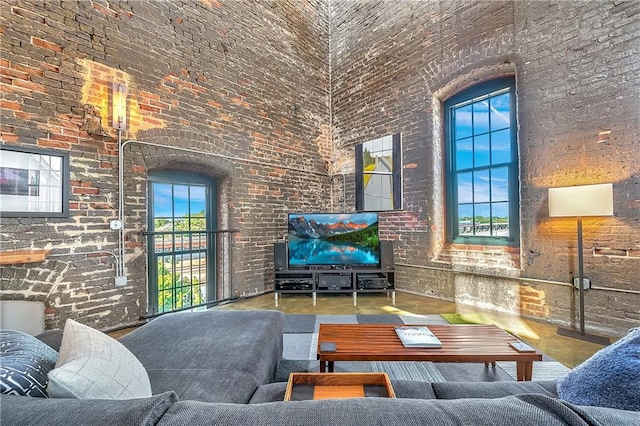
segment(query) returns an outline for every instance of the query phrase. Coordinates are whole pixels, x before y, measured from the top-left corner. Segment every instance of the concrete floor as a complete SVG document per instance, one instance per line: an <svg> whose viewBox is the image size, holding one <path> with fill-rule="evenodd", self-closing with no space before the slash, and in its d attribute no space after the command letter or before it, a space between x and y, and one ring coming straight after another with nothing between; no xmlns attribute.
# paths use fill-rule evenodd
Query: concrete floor
<svg viewBox="0 0 640 426"><path fill-rule="evenodd" d="M604 346L557 335L557 326L540 320L534 320L489 311L428 297L397 291L395 305L393 305L391 297L384 294L358 294L357 306L353 306L353 298L348 294L330 294L318 295L316 306L313 306L311 295L301 294L280 294L278 307L275 306L273 293L239 300L219 307L217 309L247 310L260 309L276 309L289 314L394 314L409 315L413 314L428 315L446 313L482 313L514 330L520 330L531 337L521 337L521 339L565 365L572 368L579 364Z"/></svg>

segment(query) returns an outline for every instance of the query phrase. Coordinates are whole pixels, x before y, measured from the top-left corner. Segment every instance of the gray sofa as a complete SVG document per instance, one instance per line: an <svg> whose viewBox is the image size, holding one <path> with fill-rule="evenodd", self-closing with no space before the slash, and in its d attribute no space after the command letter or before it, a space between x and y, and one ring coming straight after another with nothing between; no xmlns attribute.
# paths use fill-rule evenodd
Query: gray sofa
<svg viewBox="0 0 640 426"><path fill-rule="evenodd" d="M0 396L0 420L2 424L23 425L41 424L60 425L102 424L123 425L319 425L500 425L504 424L533 425L617 425L640 424L640 413L613 409L573 405L558 399L554 382L431 383L407 381L392 381L398 399L378 398L282 402L286 383L274 381L281 358L283 343L284 315L274 311L208 311L207 312L165 314L119 340L141 361L148 373L153 393L151 398L124 400L92 400L41 398L7 395ZM42 339L56 350L60 336L48 332Z"/></svg>

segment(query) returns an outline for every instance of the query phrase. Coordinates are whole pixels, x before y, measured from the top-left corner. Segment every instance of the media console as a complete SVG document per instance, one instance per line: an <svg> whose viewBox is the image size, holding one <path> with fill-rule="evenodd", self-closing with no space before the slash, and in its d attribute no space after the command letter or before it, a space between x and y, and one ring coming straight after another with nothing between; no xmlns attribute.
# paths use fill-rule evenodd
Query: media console
<svg viewBox="0 0 640 426"><path fill-rule="evenodd" d="M286 263L281 260L283 248L276 243L274 250L275 257L274 264L275 268L274 275L274 295L276 307L278 306L278 299L280 294L289 293L311 293L314 307L316 303L316 293L341 293L353 295L354 306L357 306L357 293L377 293L381 292L390 293L392 297L392 303L395 304L394 270L392 259L381 263L383 267L355 267L341 265L331 266L323 266L304 268L287 268Z"/></svg>

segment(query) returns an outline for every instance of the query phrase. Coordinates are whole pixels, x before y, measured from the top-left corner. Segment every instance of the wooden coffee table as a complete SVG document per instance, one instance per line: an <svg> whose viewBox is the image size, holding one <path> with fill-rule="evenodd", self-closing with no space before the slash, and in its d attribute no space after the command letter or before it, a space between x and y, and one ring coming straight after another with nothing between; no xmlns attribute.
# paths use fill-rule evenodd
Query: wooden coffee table
<svg viewBox="0 0 640 426"><path fill-rule="evenodd" d="M533 362L542 360L540 352L518 352L508 344L519 340L493 325L426 325L444 345L439 349L405 348L397 336L394 329L402 325L394 324L320 324L317 354L317 358L320 362L320 372L333 372L334 361L410 361L494 363L498 361L515 361L517 366L517 381L530 381L532 377ZM325 342L335 343L335 351L321 351L321 345Z"/></svg>

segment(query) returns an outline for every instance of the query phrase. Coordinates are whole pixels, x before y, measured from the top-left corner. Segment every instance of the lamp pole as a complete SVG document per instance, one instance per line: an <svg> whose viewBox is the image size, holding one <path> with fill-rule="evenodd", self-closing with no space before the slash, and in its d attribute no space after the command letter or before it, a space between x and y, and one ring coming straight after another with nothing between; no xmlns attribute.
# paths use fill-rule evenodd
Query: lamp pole
<svg viewBox="0 0 640 426"><path fill-rule="evenodd" d="M579 301L579 332L574 329L569 329L561 327L557 328L557 334L564 336L587 341L598 344L605 345L610 344L610 339L606 337L587 333L585 331L585 310L584 295L585 291L584 286L584 268L583 245L583 235L582 216L577 216L578 259L578 279Z"/></svg>
<svg viewBox="0 0 640 426"><path fill-rule="evenodd" d="M585 336L585 324L584 301L584 270L583 247L583 241L582 234L583 236L582 217L578 215L577 220L578 248L578 276L579 280L578 284L579 288L579 298L580 320L580 332L581 336Z"/></svg>

